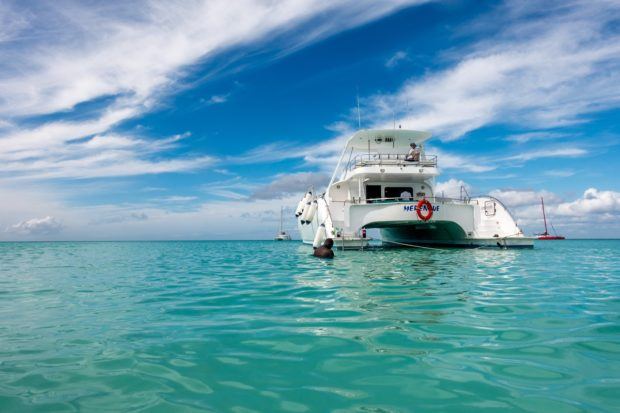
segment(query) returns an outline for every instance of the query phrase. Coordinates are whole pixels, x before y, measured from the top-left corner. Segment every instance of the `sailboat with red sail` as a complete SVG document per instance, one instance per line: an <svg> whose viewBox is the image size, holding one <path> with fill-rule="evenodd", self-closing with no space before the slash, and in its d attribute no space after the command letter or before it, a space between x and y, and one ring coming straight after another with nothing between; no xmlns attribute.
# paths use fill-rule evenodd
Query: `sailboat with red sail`
<svg viewBox="0 0 620 413"><path fill-rule="evenodd" d="M548 233L547 223L544 205L544 201L542 197L541 196L541 201L544 223L545 229L544 233L538 235L537 239L540 240L564 240L565 238L564 236L558 235L557 236L557 232L554 236ZM550 223L555 233L555 228L553 228L553 226L550 221Z"/></svg>

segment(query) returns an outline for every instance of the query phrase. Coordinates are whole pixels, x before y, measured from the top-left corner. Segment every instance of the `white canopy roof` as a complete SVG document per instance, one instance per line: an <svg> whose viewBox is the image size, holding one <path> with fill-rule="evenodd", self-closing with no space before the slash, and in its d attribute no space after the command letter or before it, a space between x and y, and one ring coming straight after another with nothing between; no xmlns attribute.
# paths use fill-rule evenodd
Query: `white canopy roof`
<svg viewBox="0 0 620 413"><path fill-rule="evenodd" d="M396 129L370 129L368 130L361 130L356 133L348 140L346 148L355 150L388 151L407 148L413 143L420 144L432 137L430 132Z"/></svg>

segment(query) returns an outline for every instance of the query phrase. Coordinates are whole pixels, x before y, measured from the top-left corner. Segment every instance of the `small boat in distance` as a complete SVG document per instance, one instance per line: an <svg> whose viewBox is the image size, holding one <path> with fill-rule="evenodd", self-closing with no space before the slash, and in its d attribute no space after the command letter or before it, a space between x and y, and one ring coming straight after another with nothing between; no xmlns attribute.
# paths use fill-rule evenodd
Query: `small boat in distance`
<svg viewBox="0 0 620 413"><path fill-rule="evenodd" d="M564 236L558 235L557 236L557 232L554 236L548 233L546 216L545 212L544 203L543 197L541 197L541 203L543 215L545 229L544 233L540 234L538 234L537 239L540 240L564 240L565 238ZM554 233L556 232L551 222L550 223L554 231Z"/></svg>
<svg viewBox="0 0 620 413"><path fill-rule="evenodd" d="M280 228L278 233L274 239L277 241L287 241L292 240L290 236L287 232L283 230L283 209L281 206L280 221Z"/></svg>

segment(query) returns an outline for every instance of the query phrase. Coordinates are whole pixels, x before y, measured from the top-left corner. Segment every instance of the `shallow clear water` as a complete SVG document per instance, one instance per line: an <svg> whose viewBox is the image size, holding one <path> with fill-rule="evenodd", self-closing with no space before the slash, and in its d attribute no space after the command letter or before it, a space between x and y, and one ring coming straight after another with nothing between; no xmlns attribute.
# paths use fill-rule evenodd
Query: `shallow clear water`
<svg viewBox="0 0 620 413"><path fill-rule="evenodd" d="M311 258L309 248L294 242L204 242L0 243L0 411L109 411L326 412L525 411L548 412L620 412L620 241L560 241L537 244L535 250L427 250L401 249L338 253L333 263Z"/></svg>

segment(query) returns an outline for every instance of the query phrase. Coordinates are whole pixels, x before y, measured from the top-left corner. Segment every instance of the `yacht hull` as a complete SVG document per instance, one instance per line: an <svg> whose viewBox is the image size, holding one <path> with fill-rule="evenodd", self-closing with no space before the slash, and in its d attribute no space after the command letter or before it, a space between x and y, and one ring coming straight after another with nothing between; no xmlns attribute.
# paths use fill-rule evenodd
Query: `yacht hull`
<svg viewBox="0 0 620 413"><path fill-rule="evenodd" d="M422 220L417 213L417 202L368 203L353 205L346 205L343 209L344 244L345 248L362 248L368 245L357 236L363 228L376 228L380 230L383 245L391 247L424 246L463 248L533 248L534 238L524 237L505 207L495 199L488 197L481 197L465 201L443 200L439 199L432 202L433 214L429 220ZM317 218L308 224L300 224L300 232L305 243L311 244L319 222ZM337 246L339 238L333 237Z"/></svg>
<svg viewBox="0 0 620 413"><path fill-rule="evenodd" d="M453 233L442 229L426 230L420 230L418 225L413 225L409 227L405 226L401 228L385 228L381 229L382 242L385 247L400 247L419 246L449 248L533 248L533 238L521 237L511 237L501 238L497 237L485 238L471 238L455 236L449 236ZM453 223L435 223L434 227L440 227L444 224L453 225Z"/></svg>

